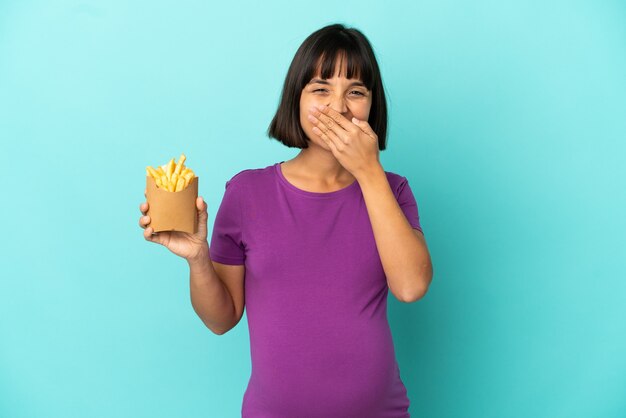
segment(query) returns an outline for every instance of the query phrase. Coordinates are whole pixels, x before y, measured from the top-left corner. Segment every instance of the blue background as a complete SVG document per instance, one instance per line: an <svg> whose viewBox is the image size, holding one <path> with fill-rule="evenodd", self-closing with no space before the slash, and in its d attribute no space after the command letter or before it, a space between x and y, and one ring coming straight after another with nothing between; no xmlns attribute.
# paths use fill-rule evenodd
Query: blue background
<svg viewBox="0 0 626 418"><path fill-rule="evenodd" d="M312 32L335 21L359 28L371 40L380 63L390 107L389 147L380 156L385 169L409 177L436 272L428 295L415 304L402 304L389 293L389 317L402 377L407 387L413 417L626 417L626 223L624 215L626 200L626 4L622 1L509 1L295 2L53 1L0 1L0 122L3 232L0 289L0 417L237 417L250 372L247 318L223 337L211 333L196 315L190 303L187 263L162 247L145 241L138 225L147 165L162 164L184 152L200 179L200 193L208 202L210 230L228 179L242 169L264 167L297 154L264 134L276 109L285 74L298 45Z"/></svg>

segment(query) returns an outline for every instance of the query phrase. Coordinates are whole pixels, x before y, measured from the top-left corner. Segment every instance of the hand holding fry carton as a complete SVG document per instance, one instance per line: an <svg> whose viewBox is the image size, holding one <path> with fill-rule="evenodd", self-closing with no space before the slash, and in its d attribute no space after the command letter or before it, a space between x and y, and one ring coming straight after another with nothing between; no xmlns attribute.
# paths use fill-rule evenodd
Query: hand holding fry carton
<svg viewBox="0 0 626 418"><path fill-rule="evenodd" d="M173 158L166 164L155 169L149 165L146 169L146 196L149 207L148 214L151 220L150 225L155 232L164 231L180 231L192 234L197 233L198 224L196 202L198 195L198 178L192 170L184 165L186 158L182 153L177 164Z"/></svg>

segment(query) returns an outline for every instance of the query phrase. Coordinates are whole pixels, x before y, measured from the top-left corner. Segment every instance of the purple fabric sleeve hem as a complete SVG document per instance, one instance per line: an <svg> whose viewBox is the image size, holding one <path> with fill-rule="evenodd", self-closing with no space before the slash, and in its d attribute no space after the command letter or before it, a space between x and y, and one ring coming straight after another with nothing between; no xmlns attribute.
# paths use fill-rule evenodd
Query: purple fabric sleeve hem
<svg viewBox="0 0 626 418"><path fill-rule="evenodd" d="M245 260L240 258L236 258L224 256L210 252L210 258L214 261L218 262L219 263L231 265L243 265L245 264Z"/></svg>

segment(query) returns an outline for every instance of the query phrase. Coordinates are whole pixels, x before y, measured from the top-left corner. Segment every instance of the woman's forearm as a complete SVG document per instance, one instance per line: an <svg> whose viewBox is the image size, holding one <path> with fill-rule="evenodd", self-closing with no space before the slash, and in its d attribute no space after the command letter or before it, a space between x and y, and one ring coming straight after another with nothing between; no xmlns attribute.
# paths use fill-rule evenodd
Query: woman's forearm
<svg viewBox="0 0 626 418"><path fill-rule="evenodd" d="M413 302L424 296L432 280L433 270L429 252L425 240L419 238L404 214L391 188L382 165L376 164L367 172L361 173L357 178L362 191L374 235L376 245L390 290L398 300L408 303Z"/></svg>
<svg viewBox="0 0 626 418"><path fill-rule="evenodd" d="M225 333L233 327L236 322L236 314L233 300L229 292L224 284L217 274L210 259L209 251L205 251L203 256L194 260L188 260L190 271L190 286L191 302L194 309L197 314L208 328L216 334L221 335Z"/></svg>

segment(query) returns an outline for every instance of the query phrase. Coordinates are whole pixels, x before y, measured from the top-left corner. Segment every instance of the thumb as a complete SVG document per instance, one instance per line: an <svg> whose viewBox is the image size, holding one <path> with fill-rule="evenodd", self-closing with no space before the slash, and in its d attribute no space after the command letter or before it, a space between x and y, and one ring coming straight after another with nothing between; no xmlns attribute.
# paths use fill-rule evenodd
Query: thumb
<svg viewBox="0 0 626 418"><path fill-rule="evenodd" d="M353 116L352 121L352 122L358 126L368 135L374 139L378 139L375 133L371 127L369 126L368 122L364 120L360 120L354 117Z"/></svg>
<svg viewBox="0 0 626 418"><path fill-rule="evenodd" d="M163 231L158 233L154 233L152 226L147 226L144 231L144 238L148 241L166 246L169 241L169 231Z"/></svg>
<svg viewBox="0 0 626 418"><path fill-rule="evenodd" d="M196 205L198 212L198 233L204 236L207 232L207 225L208 215L207 208L208 206L201 196L199 196L196 201Z"/></svg>
<svg viewBox="0 0 626 418"><path fill-rule="evenodd" d="M202 197L200 196L198 196L196 200L196 206L198 210L199 211L203 210L204 205L204 201Z"/></svg>

